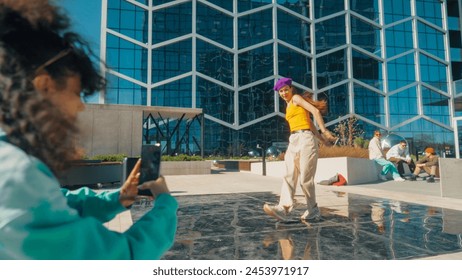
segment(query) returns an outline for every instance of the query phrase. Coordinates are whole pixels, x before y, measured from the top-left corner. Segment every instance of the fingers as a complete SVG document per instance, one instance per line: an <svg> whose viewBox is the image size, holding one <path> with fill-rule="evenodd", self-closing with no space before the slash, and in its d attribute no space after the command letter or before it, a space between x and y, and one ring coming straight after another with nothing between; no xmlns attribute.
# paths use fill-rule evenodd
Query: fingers
<svg viewBox="0 0 462 280"><path fill-rule="evenodd" d="M139 159L136 163L131 172L129 175L129 178L135 177L137 174L139 178L139 174L138 174L140 169L141 163L141 159Z"/></svg>

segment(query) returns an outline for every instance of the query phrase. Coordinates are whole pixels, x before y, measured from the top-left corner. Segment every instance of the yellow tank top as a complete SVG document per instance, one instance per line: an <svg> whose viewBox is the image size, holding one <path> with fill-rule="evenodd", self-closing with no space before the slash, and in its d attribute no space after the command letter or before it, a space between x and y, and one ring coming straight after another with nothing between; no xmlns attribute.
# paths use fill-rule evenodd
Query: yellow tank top
<svg viewBox="0 0 462 280"><path fill-rule="evenodd" d="M291 100L288 105L286 111L286 115L285 117L289 124L290 130L292 132L297 130L310 129L308 118L309 118L309 112L306 111L303 107L293 104L292 100Z"/></svg>

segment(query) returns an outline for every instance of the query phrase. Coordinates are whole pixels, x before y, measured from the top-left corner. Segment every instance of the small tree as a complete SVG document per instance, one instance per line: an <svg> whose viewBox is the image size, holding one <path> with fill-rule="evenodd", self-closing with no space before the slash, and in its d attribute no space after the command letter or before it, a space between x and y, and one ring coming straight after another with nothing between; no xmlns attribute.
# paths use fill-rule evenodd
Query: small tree
<svg viewBox="0 0 462 280"><path fill-rule="evenodd" d="M343 146L354 146L355 139L360 138L362 139L361 135L362 136L364 132L363 130L359 128L358 121L359 120L355 117L353 116L349 118L340 122L335 126L334 131L339 136L340 140L339 139L339 144Z"/></svg>

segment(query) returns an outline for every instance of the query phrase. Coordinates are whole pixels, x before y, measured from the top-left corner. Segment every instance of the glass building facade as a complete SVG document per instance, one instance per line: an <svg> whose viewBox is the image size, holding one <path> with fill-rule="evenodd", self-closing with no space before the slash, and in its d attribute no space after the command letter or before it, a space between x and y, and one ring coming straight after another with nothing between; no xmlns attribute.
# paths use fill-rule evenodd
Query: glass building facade
<svg viewBox="0 0 462 280"><path fill-rule="evenodd" d="M271 88L279 77L292 77L296 88L313 91L315 99L328 100L329 110L324 120L332 131L338 123L355 116L364 138L371 138L375 129L398 134L408 140L413 151L423 150L426 145L433 145L441 154L445 150L448 156L453 156L459 143L455 133L461 135L462 115L462 87L454 86L454 81L462 79L461 4L456 0L198 0L103 0L101 54L107 65L105 72L109 82L108 90L100 97L100 103L195 108L202 108L205 115L204 146L205 154L242 155L262 144L267 146L288 141L289 131L284 117L285 104ZM200 134L200 125L191 125L190 138Z"/></svg>

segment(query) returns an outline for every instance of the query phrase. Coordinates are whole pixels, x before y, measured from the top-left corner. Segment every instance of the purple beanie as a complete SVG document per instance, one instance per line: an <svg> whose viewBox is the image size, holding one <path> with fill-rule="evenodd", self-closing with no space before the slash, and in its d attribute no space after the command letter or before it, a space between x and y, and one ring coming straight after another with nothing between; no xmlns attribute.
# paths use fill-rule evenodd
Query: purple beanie
<svg viewBox="0 0 462 280"><path fill-rule="evenodd" d="M292 84L292 79L290 78L282 78L278 80L275 85L274 88L275 91L279 91L282 87L287 86L291 86Z"/></svg>

